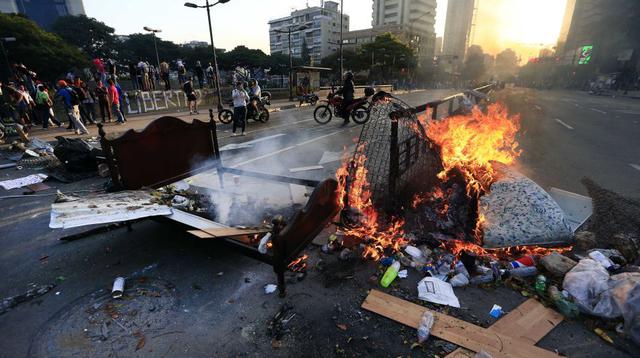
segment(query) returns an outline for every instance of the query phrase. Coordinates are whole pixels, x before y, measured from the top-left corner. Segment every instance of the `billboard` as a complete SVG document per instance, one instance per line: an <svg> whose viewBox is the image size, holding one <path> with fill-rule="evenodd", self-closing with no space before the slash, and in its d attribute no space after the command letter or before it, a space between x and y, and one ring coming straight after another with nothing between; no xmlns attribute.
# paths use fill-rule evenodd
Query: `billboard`
<svg viewBox="0 0 640 358"><path fill-rule="evenodd" d="M585 45L587 46L582 46L582 47L579 51L578 63L579 65L588 64L590 63L592 55L593 45Z"/></svg>

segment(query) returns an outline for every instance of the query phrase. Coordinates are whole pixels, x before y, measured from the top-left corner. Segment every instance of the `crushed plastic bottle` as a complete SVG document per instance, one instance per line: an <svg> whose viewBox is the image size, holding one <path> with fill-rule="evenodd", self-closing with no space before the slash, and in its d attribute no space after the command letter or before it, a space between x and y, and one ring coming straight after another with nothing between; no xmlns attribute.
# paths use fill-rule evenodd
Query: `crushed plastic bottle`
<svg viewBox="0 0 640 358"><path fill-rule="evenodd" d="M380 282L381 286L387 288L395 279L398 275L398 274L400 267L400 262L396 261L394 261L388 268L382 278Z"/></svg>
<svg viewBox="0 0 640 358"><path fill-rule="evenodd" d="M536 278L535 284L534 286L536 291L539 295L543 295L546 291L547 286L546 288L547 282L546 277L543 275L538 275Z"/></svg>
<svg viewBox="0 0 640 358"><path fill-rule="evenodd" d="M579 314L579 310L577 306L572 302L566 299L558 289L556 286L550 285L547 290L548 295L551 300L560 313L567 317L572 318L576 318Z"/></svg>
<svg viewBox="0 0 640 358"><path fill-rule="evenodd" d="M424 343L428 338L430 334L430 331L433 325L434 321L434 317L432 313L426 310L421 317L420 323L417 330L418 340L420 344Z"/></svg>

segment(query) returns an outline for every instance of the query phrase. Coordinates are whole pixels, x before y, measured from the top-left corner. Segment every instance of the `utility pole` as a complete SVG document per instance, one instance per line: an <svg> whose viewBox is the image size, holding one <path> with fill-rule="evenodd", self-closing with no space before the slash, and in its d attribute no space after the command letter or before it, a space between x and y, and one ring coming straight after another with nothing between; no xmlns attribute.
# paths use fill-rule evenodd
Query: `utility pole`
<svg viewBox="0 0 640 358"><path fill-rule="evenodd" d="M340 41L339 45L340 67L340 72L339 79L342 79L343 73L344 75L343 54L343 0L341 0L340 5Z"/></svg>

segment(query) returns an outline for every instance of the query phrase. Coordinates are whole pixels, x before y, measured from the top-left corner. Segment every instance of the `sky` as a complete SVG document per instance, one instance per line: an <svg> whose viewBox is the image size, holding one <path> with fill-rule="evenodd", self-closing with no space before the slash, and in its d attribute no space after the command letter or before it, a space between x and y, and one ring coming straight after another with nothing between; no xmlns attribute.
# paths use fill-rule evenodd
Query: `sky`
<svg viewBox="0 0 640 358"><path fill-rule="evenodd" d="M478 20L475 24L472 42L481 45L485 51L494 54L507 47L515 48L523 57L528 56L526 51L537 51L542 47L549 47L554 45L560 29L566 0L477 0ZM184 0L84 0L85 11L89 17L93 17L116 29L116 34L126 34L142 32L144 26L160 29L159 37L179 43L196 40L209 42L208 24L205 10L183 7ZM268 20L288 16L291 10L320 5L320 0L231 0L227 3L214 6L211 12L215 45L219 48L230 50L239 44L269 52ZM344 0L344 12L350 16L350 29L355 30L371 27L372 7L372 0ZM442 36L445 24L447 0L437 0L436 21L436 35ZM204 0L189 0L195 3L204 4Z"/></svg>

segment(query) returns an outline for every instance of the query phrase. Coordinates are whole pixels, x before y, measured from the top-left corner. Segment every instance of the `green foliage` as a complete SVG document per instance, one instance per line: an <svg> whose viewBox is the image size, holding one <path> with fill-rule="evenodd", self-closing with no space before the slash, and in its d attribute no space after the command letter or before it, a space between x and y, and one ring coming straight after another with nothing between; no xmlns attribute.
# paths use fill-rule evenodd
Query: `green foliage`
<svg viewBox="0 0 640 358"><path fill-rule="evenodd" d="M0 34L16 37L16 41L5 44L9 62L22 63L31 69L37 72L39 77L46 80L54 80L73 68L81 68L89 64L89 59L77 48L69 45L56 35L43 30L32 21L16 15L0 14Z"/></svg>
<svg viewBox="0 0 640 358"><path fill-rule="evenodd" d="M496 55L495 65L495 69L498 79L504 80L511 77L517 73L519 60L517 55L512 49L506 49Z"/></svg>
<svg viewBox="0 0 640 358"><path fill-rule="evenodd" d="M467 58L465 62L462 74L463 79L473 81L479 80L481 76L485 74L486 70L484 63L484 55L483 51L481 47L477 45L470 46L467 54Z"/></svg>
<svg viewBox="0 0 640 358"><path fill-rule="evenodd" d="M416 58L414 50L408 45L404 43L390 32L376 37L375 41L366 44L361 47L354 58L353 63L353 70L360 70L369 69L371 79L387 80L400 77L400 74L404 71L415 68L416 64Z"/></svg>
<svg viewBox="0 0 640 358"><path fill-rule="evenodd" d="M66 16L62 16L56 19L51 28L53 32L70 44L75 46L81 48L83 52L92 58L98 57L103 58L111 57L114 54L116 41L114 34L114 29L99 21L94 18L90 18L85 15L73 16L70 15Z"/></svg>

